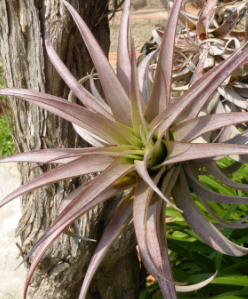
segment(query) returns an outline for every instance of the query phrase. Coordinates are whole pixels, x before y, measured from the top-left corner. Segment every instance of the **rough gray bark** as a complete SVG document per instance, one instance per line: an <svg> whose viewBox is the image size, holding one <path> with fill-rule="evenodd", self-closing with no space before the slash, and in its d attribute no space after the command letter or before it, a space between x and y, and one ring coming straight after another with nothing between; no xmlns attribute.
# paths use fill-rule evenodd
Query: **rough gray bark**
<svg viewBox="0 0 248 299"><path fill-rule="evenodd" d="M55 20L62 20L53 25L51 32L51 38L54 48L77 79L83 77L93 66L85 46L74 23L65 8L59 0L0 0L0 49L6 87L21 87L48 93L65 98L68 94L68 88L60 78L49 61L44 48L44 31L48 24ZM65 235L61 235L47 252L34 275L29 288L28 298L36 299L77 298L86 269L96 245L95 243L80 242ZM9 98L8 102L15 128L15 143L17 151L27 151L47 148L68 147L83 147L87 144L76 135L71 125L67 122L45 111L18 99ZM123 298L137 286L139 279L139 267L134 249L135 239L132 225L130 225L123 235L115 244L96 275L90 291L88 298L103 298L110 299ZM33 243L38 239L54 220L58 206L62 199L81 182L89 178L70 180L42 188L24 196L22 200L22 216L16 233L21 236L21 249L24 256L31 248ZM108 9L108 0L71 0L70 2L80 13L107 54L109 46L109 29L105 15ZM83 236L99 239L112 216L112 212L116 205L116 199L111 202L97 207L78 220L72 225L72 229ZM48 170L50 166L43 166L32 169L35 165L25 163L20 166L23 183ZM136 298L135 291L126 298Z"/></svg>

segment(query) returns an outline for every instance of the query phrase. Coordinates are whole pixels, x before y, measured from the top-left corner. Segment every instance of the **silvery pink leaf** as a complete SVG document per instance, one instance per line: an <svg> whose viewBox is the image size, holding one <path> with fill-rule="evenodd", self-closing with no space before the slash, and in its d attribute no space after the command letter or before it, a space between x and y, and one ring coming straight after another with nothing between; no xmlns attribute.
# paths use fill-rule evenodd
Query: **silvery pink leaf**
<svg viewBox="0 0 248 299"><path fill-rule="evenodd" d="M212 32L213 35L218 38L221 39L225 38L229 33L233 31L233 30L236 25L239 18L239 14L237 9L235 8L229 18L220 26Z"/></svg>
<svg viewBox="0 0 248 299"><path fill-rule="evenodd" d="M157 268L161 271L160 272L167 276L168 278L173 279L173 276L171 270L166 241L166 235L164 221L165 209L163 208L161 214L161 209L164 203L158 198L153 204L148 207L147 218L147 236L148 248L152 259ZM174 285L168 282L159 276L155 277L159 284L161 292L164 298L173 299L177 299L177 296Z"/></svg>
<svg viewBox="0 0 248 299"><path fill-rule="evenodd" d="M89 51L95 66L101 82L108 103L111 109L116 120L117 121L123 124L131 127L132 126L130 106L130 102L128 97L126 93L108 61L107 58L91 32L79 15L75 9L65 0L61 0L70 12L82 36Z"/></svg>
<svg viewBox="0 0 248 299"><path fill-rule="evenodd" d="M124 158L117 158L111 165L90 184L85 188L73 199L69 203L57 218L54 223L45 233L33 246L31 250L22 262L23 263L34 251L38 247L39 247L34 257L26 279L24 293L24 299L26 298L27 290L29 282L37 265L51 243L73 222L79 217L98 204L119 192L133 186L133 183L128 182L126 185L125 183L119 184L115 184L118 179L133 171L134 169L133 165L128 164Z"/></svg>
<svg viewBox="0 0 248 299"><path fill-rule="evenodd" d="M104 140L93 134L88 132L88 131L77 125L73 123L72 124L75 130L79 135L82 138L90 144L96 147L102 147L110 145L104 141Z"/></svg>
<svg viewBox="0 0 248 299"><path fill-rule="evenodd" d="M145 137L147 133L147 124L144 118L143 110L142 107L142 103L143 99L141 97L139 89L138 80L138 76L136 62L135 50L131 23L130 24L130 33L131 55L131 74L130 93L131 109L132 119L134 134L136 137L140 137L140 129Z"/></svg>
<svg viewBox="0 0 248 299"><path fill-rule="evenodd" d="M182 120L187 120L196 117L206 102L213 93L224 80L239 66L246 62L248 54L248 47L244 46L240 48L228 58L220 64L214 68L214 70L210 71L204 76L198 80L198 84L192 87L181 96L174 101L164 112L159 114L151 123L148 128L149 129L161 121L164 117L169 116L160 127L161 135L165 134L164 133L173 122L179 123L181 119Z"/></svg>
<svg viewBox="0 0 248 299"><path fill-rule="evenodd" d="M121 136L119 127L117 127L115 123L100 114L96 114L78 105L69 102L63 99L50 95L34 91L23 89L0 89L0 95L15 96L23 99L29 102L34 103L38 106L58 115L63 118L73 123L82 127L88 131L98 136L107 142L111 144L115 144L119 142L122 144L128 144L126 139Z"/></svg>
<svg viewBox="0 0 248 299"><path fill-rule="evenodd" d="M220 167L221 172L225 175L230 175L237 171L242 165L242 163L236 162L235 162L229 166L221 168Z"/></svg>
<svg viewBox="0 0 248 299"><path fill-rule="evenodd" d="M210 283L216 276L218 272L218 269L213 275L204 281L202 281L202 282L187 286L175 286L177 292L191 292L199 289L202 288Z"/></svg>
<svg viewBox="0 0 248 299"><path fill-rule="evenodd" d="M135 191L134 204L133 209L134 221L134 225L141 258L148 271L154 276L159 276L163 277L167 281L177 285L181 284L174 281L165 276L158 270L153 262L150 254L148 248L147 240L146 235L146 223L147 211L148 207L153 191L145 182L138 178L137 181L137 185Z"/></svg>
<svg viewBox="0 0 248 299"><path fill-rule="evenodd" d="M117 53L117 64L116 62L117 74L118 78L122 84L128 96L130 95L131 73L131 65L129 56L128 41L128 32L129 18L130 0L126 1L125 2L123 8L121 20L120 25L118 40Z"/></svg>
<svg viewBox="0 0 248 299"><path fill-rule="evenodd" d="M132 199L129 198L133 196L133 191L131 191L127 197L123 200L116 212L111 222L108 226L103 235L95 251L88 267L88 269L84 278L83 284L80 292L79 299L83 299L86 298L87 292L93 277L95 273L101 262L116 239L123 231L131 220L133 203Z"/></svg>
<svg viewBox="0 0 248 299"><path fill-rule="evenodd" d="M145 117L148 122L150 122L160 113L167 107L170 102L170 97L172 78L173 62L174 48L174 44L176 33L176 27L179 15L182 0L176 0L173 5L167 22L163 37L160 51L157 64L154 81L151 94L145 113Z"/></svg>
<svg viewBox="0 0 248 299"><path fill-rule="evenodd" d="M241 247L225 238L207 219L202 213L194 201L189 190L184 172L181 171L180 176L180 183L179 180L173 189L173 194L174 200L178 207L184 211L182 215L189 225L194 232L207 244L214 249L220 252L220 253L227 254L231 256L242 256L248 253L248 248Z"/></svg>
<svg viewBox="0 0 248 299"><path fill-rule="evenodd" d="M203 199L206 200L217 203L228 204L247 204L248 202L248 197L244 197L227 195L218 193L206 187L202 184L199 182L198 178L196 178L192 172L191 167L187 164L187 172L188 178L187 176L188 185L192 188L192 192Z"/></svg>
<svg viewBox="0 0 248 299"><path fill-rule="evenodd" d="M213 14L215 7L217 3L217 0L209 0L205 2L204 6L201 10L200 12L199 19L196 26L197 32L199 36L200 39L204 39L208 37L208 33L210 24L214 14Z"/></svg>
<svg viewBox="0 0 248 299"><path fill-rule="evenodd" d="M237 221L233 221L229 222L222 219L210 208L206 201L202 199L199 196L199 199L203 206L209 214L216 222L222 226L220 227L229 228L234 228L239 229L246 228L248 227L248 223L243 224L239 224L242 222L247 220L248 218L248 216L244 217L241 219ZM214 224L214 225L217 229L221 229L219 227L221 226L217 225Z"/></svg>
<svg viewBox="0 0 248 299"><path fill-rule="evenodd" d="M46 163L51 160L54 161L51 163L65 164L74 160L77 159L79 154L82 149L66 149L60 148L58 149L46 149L29 152L28 152L17 154L10 156L3 157L0 159L0 163L19 162L41 163ZM63 158L62 157L67 154L72 155L71 157Z"/></svg>
<svg viewBox="0 0 248 299"><path fill-rule="evenodd" d="M206 48L200 56L199 61L197 65L195 70L194 71L193 75L190 81L190 86L194 84L201 76L202 78L202 74L207 58L208 54L208 50Z"/></svg>
<svg viewBox="0 0 248 299"><path fill-rule="evenodd" d="M170 130L174 137L174 139L178 141L189 142L193 140L202 135L215 130L228 126L244 122L248 122L248 113L236 112L230 112L232 113L213 114L195 118L181 123L174 127Z"/></svg>
<svg viewBox="0 0 248 299"><path fill-rule="evenodd" d="M73 161L64 165L59 166L35 178L23 185L16 189L1 200L0 205L1 207L13 199L25 193L41 187L49 184L70 178L75 177L86 174L102 171L106 169L113 161L113 157L103 156L89 156L87 157L80 158Z"/></svg>
<svg viewBox="0 0 248 299"><path fill-rule="evenodd" d="M172 203L170 202L169 198L166 198L166 197L156 185L149 175L147 169L146 162L145 158L144 161L140 161L136 160L135 163L135 168L137 172L140 176L146 183L146 184L152 188L154 192L155 192L169 205L173 207L177 210L178 210L176 206Z"/></svg>
<svg viewBox="0 0 248 299"><path fill-rule="evenodd" d="M232 103L232 102L237 106L244 109L248 109L248 100L242 97L232 89L231 88L227 88L223 89L224 88L220 87L219 86L218 91L224 98Z"/></svg>
<svg viewBox="0 0 248 299"><path fill-rule="evenodd" d="M158 165L153 167L154 170L164 165L186 161L191 160L219 156L223 156L235 154L248 154L248 147L240 145L226 144L214 144L194 143L190 143L192 144L187 143L172 141L162 141L165 145L167 149L168 154L166 158L162 163Z"/></svg>
<svg viewBox="0 0 248 299"><path fill-rule="evenodd" d="M180 10L179 18L179 22L183 25L187 25L187 26L190 30L194 30L196 27L198 19L198 17L193 16L182 10Z"/></svg>
<svg viewBox="0 0 248 299"><path fill-rule="evenodd" d="M73 92L84 105L89 108L93 111L98 112L107 117L111 117L111 114L106 110L105 106L96 100L81 84L77 82L77 81L70 72L61 60L53 48L50 42L49 33L50 28L53 23L47 28L45 35L45 42L47 53L49 57L51 62L61 77Z"/></svg>
<svg viewBox="0 0 248 299"><path fill-rule="evenodd" d="M98 242L94 239L93 239L81 236L72 232L68 229L65 229L64 232L65 234L73 238L85 241L96 242Z"/></svg>
<svg viewBox="0 0 248 299"><path fill-rule="evenodd" d="M142 61L138 67L138 72L139 88L144 101L147 104L149 100L150 96L149 84L148 75L149 67L150 63L153 58L157 53L159 49L157 49L148 54Z"/></svg>
<svg viewBox="0 0 248 299"><path fill-rule="evenodd" d="M216 164L217 163L206 164L205 167L206 169L209 173L211 175L219 181L224 184L234 189L236 189L244 191L248 191L248 184L243 184L235 182L227 178L221 171Z"/></svg>
<svg viewBox="0 0 248 299"><path fill-rule="evenodd" d="M95 68L93 68L89 77L90 85L90 89L94 97L101 103L106 107L107 107L109 112L111 111L109 107L103 99L99 93L95 85L95 75L94 77ZM82 80L79 80L79 83L81 83L80 81ZM112 115L112 112L111 113Z"/></svg>

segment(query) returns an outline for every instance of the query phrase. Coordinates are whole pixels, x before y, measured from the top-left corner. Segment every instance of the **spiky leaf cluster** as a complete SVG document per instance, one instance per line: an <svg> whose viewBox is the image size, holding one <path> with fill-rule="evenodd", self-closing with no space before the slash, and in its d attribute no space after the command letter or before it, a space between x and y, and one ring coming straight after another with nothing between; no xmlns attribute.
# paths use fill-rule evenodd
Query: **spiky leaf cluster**
<svg viewBox="0 0 248 299"><path fill-rule="evenodd" d="M100 171L100 175L86 185L82 185L69 194L62 202L55 222L34 245L24 261L36 250L25 284L25 299L30 279L41 258L53 241L71 225L75 220L95 206L118 193L126 191L114 217L99 242L85 277L79 298L85 298L95 272L111 245L133 218L138 245L142 260L147 269L158 281L164 298L177 298L177 292L193 291L205 285L213 279L215 274L203 283L188 286L173 280L167 248L165 220L166 205L169 205L180 211L192 230L207 244L221 253L233 256L241 256L248 253L248 249L233 243L223 236L219 230L224 227L247 228L246 217L234 223L222 220L208 207L208 201L226 204L248 204L248 198L226 195L215 192L202 185L199 179L202 169L208 174L212 174L221 182L233 188L248 191L248 186L231 181L225 176L237 170L248 153L247 142L247 131L238 131L235 126L248 123L248 112L229 112L215 111L216 113L201 116L202 109L225 80L230 77L237 68L241 68L246 64L248 57L248 48L246 44L239 47L190 86L183 94L175 99L171 99L175 52L175 40L178 39L177 26L182 0L175 0L162 38L151 92L148 77L151 54L137 68L131 25L129 18L130 0L125 1L119 32L117 71L116 75L90 31L73 7L66 0L61 0L70 12L76 23L90 53L106 97L106 102L101 98L94 85L94 71L90 77L92 95L81 84L87 77L77 82L52 48L49 37L49 27L46 32L46 49L52 63L71 90L70 101L35 91L20 89L5 89L0 91L0 95L13 96L18 97L56 114L70 121L81 136L94 146L92 148L72 149L49 149L24 153L1 159L1 162L22 161L41 163L57 163L61 165L37 177L6 196L1 202L1 206L24 193L57 181ZM230 128L237 130L223 141L214 142L205 136L211 134L219 135ZM193 195L197 195L210 215L218 223L212 223L202 214L194 200ZM216 162L227 154L237 160L230 167L220 168ZM84 107L73 103L74 95L83 103ZM222 102L217 101L216 108ZM212 1L206 3L212 5Z"/></svg>

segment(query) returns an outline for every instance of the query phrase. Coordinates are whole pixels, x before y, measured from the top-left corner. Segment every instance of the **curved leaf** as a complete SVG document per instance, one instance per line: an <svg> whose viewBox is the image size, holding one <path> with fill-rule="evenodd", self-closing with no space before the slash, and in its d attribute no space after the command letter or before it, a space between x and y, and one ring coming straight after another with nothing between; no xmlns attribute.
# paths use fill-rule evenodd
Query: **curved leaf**
<svg viewBox="0 0 248 299"><path fill-rule="evenodd" d="M121 20L120 23L118 40L117 51L117 59L116 64L117 72L117 76L126 92L128 96L130 95L131 71L131 65L129 56L128 41L128 28L129 20L130 0L126 0L124 3Z"/></svg>
<svg viewBox="0 0 248 299"><path fill-rule="evenodd" d="M133 203L133 200L129 199L133 196L133 189L128 195L122 202L116 212L111 222L106 229L93 255L84 278L83 283L80 294L78 299L82 299L86 298L87 292L93 277L95 273L101 262L114 242L117 238L123 231L131 220Z"/></svg>
<svg viewBox="0 0 248 299"><path fill-rule="evenodd" d="M178 207L184 211L183 216L193 231L207 244L214 249L221 253L226 254L232 256L242 256L248 253L248 248L241 247L230 241L221 234L205 217L197 206L192 197L189 191L185 175L183 171L181 171L180 176L180 182L179 179L173 190L173 196L174 200Z"/></svg>
<svg viewBox="0 0 248 299"><path fill-rule="evenodd" d="M248 121L248 113L242 112L230 112L232 113L213 114L195 118L181 123L169 130L172 132L172 133L175 140L185 142L189 142L204 134L224 127Z"/></svg>
<svg viewBox="0 0 248 299"><path fill-rule="evenodd" d="M49 184L53 183L70 178L75 177L86 174L102 171L106 169L113 161L113 157L103 156L88 156L86 157L80 158L73 161L64 165L59 166L33 179L22 186L16 189L1 200L0 207L1 207L13 199L25 193Z"/></svg>
<svg viewBox="0 0 248 299"><path fill-rule="evenodd" d="M121 123L130 127L132 126L130 103L129 99L126 93L113 70L108 61L107 58L91 32L80 16L74 8L65 0L61 0L67 8L71 14L84 40L96 68L108 103L111 109L116 120Z"/></svg>
<svg viewBox="0 0 248 299"><path fill-rule="evenodd" d="M145 115L146 121L150 122L159 114L164 111L170 102L172 79L173 63L174 47L176 32L177 24L179 16L182 0L175 0L169 16L163 36L155 74L154 81L150 98L146 108Z"/></svg>
<svg viewBox="0 0 248 299"><path fill-rule="evenodd" d="M51 62L61 77L73 92L84 105L92 110L101 114L109 118L111 118L111 114L105 109L104 105L99 102L80 84L77 81L67 68L63 62L61 60L53 48L50 41L49 33L50 27L51 27L53 23L51 23L48 27L45 33L45 44L47 52L48 55Z"/></svg>

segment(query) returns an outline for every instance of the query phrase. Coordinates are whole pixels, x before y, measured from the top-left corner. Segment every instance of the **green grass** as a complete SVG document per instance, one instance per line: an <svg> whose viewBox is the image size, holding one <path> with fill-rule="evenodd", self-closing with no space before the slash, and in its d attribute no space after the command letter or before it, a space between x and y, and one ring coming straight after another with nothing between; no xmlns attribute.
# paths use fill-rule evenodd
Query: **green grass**
<svg viewBox="0 0 248 299"><path fill-rule="evenodd" d="M8 156L13 154L15 153L15 149L11 134L5 117L3 116L1 117L0 118L0 157Z"/></svg>
<svg viewBox="0 0 248 299"><path fill-rule="evenodd" d="M8 156L13 154L15 153L15 149L14 145L8 124L6 118L3 116L5 115L0 115L0 157ZM0 66L0 89L4 87L4 84L2 76L2 69Z"/></svg>

